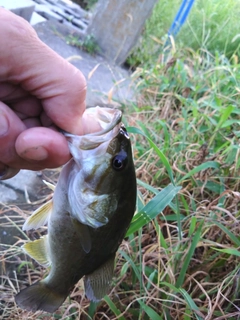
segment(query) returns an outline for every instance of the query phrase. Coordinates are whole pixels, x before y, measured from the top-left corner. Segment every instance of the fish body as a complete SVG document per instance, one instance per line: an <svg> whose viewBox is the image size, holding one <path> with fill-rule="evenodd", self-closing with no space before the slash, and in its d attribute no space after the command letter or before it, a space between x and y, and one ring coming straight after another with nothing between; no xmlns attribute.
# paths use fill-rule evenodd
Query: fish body
<svg viewBox="0 0 240 320"><path fill-rule="evenodd" d="M62 169L54 194L53 200L27 220L24 226L25 230L38 227L47 222L48 226L48 235L40 239L26 244L23 249L31 256L42 264L51 266L50 272L46 278L21 291L16 297L16 302L21 308L33 311L42 310L53 313L64 301L75 284L84 276L84 284L87 297L93 301L98 301L108 292L113 274L115 254L124 236L134 214L136 198L136 177L132 157L131 144L125 128L122 124L120 111L106 108L86 110L97 115L102 129L98 133L81 136L66 134L73 157Z"/></svg>

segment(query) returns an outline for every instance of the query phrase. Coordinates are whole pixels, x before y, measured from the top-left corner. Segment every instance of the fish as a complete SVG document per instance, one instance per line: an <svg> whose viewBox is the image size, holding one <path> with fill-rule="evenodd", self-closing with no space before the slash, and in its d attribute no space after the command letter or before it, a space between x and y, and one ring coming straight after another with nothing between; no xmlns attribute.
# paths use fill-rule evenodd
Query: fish
<svg viewBox="0 0 240 320"><path fill-rule="evenodd" d="M87 118L96 120L100 128L97 132L84 134L79 136L64 132L72 158L62 169L56 187L48 183L49 187L54 191L53 198L38 209L26 220L23 226L23 230L37 229L47 224L47 235L33 241L26 242L23 246L23 251L42 265L50 268L49 274L43 279L20 291L15 297L16 304L21 308L33 312L40 310L51 313L55 312L63 303L79 280L83 278L86 297L91 301L99 301L109 292L114 274L114 266L116 253L122 241L129 226L135 211L137 190L136 183L136 178L130 139L126 129L122 122L122 112L117 109L96 107L86 109Z"/></svg>

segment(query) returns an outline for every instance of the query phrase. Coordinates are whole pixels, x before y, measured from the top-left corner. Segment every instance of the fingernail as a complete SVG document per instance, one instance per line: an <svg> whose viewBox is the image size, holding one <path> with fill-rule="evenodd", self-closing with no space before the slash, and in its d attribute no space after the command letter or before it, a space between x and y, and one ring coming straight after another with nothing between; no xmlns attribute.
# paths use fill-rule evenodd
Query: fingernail
<svg viewBox="0 0 240 320"><path fill-rule="evenodd" d="M30 148L24 151L21 155L22 157L26 159L39 161L44 160L48 158L48 154L47 150L43 147L41 146L36 147Z"/></svg>
<svg viewBox="0 0 240 320"><path fill-rule="evenodd" d="M0 115L0 136L3 136L8 132L9 128L9 124L8 120L5 115L1 114Z"/></svg>

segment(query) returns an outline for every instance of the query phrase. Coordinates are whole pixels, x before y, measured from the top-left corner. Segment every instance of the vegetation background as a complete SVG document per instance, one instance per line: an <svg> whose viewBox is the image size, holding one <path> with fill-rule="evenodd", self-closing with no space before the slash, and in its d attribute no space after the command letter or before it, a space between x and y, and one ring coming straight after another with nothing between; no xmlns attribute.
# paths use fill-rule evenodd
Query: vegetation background
<svg viewBox="0 0 240 320"><path fill-rule="evenodd" d="M195 0L187 20L181 29L175 40L177 48L190 48L196 51L200 50L206 50L210 52L214 55L216 50L230 59L235 54L239 56L240 52L240 38L239 19L240 11L239 0L228 0L230 1L216 0L207 1L201 0ZM147 22L142 36L137 47L133 51L131 65L139 63L154 63L162 50L162 46L166 40L167 33L183 0L162 0L157 2L152 15Z"/></svg>
<svg viewBox="0 0 240 320"><path fill-rule="evenodd" d="M196 0L188 20L171 46L164 47L167 32L180 5L180 0L161 0L157 4L151 17L148 21L138 46L134 49L127 62L134 71L132 77L137 99L132 105L123 105L125 121L132 138L138 184L137 212L128 231L125 239L118 252L118 258L116 262L116 275L112 292L99 304L89 303L84 297L81 282L77 285L68 301L52 316L46 316L41 313L29 314L16 308L12 298L13 292L17 290L11 279L2 278L2 285L8 288L2 310L2 318L11 319L139 319L169 320L173 319L190 320L188 319L211 320L240 319L240 228L239 219L240 189L240 151L239 147L240 131L240 66L239 61L240 17L240 0L214 0L210 1ZM46 271L26 258L18 263L18 278L23 284L42 278ZM3 257L6 260L18 255L20 250L17 244L4 251Z"/></svg>

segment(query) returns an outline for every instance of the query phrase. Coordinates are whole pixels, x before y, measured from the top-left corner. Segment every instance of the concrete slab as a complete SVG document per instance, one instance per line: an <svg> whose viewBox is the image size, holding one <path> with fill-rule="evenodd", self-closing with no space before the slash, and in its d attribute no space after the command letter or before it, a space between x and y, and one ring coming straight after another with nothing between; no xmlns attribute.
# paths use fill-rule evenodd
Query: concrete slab
<svg viewBox="0 0 240 320"><path fill-rule="evenodd" d="M33 12L30 22L31 25L33 26L39 23L45 22L46 20L46 19L37 13L35 12Z"/></svg>
<svg viewBox="0 0 240 320"><path fill-rule="evenodd" d="M26 199L25 194L30 197L32 201L37 199L37 197L34 191L35 186L39 185L40 180L37 172L26 170L21 170L17 175L10 179L4 180L5 181L0 181L0 202L8 204L22 202L26 202Z"/></svg>
<svg viewBox="0 0 240 320"><path fill-rule="evenodd" d="M18 195L17 192L12 189L8 187L3 183L0 183L0 202L6 204L10 203L17 200L18 199Z"/></svg>
<svg viewBox="0 0 240 320"><path fill-rule="evenodd" d="M45 5L41 5L43 4L40 5L36 5L36 12L42 16L47 19L55 20L59 22L63 22L63 17L62 17L58 14L57 14L50 9L49 6Z"/></svg>
<svg viewBox="0 0 240 320"><path fill-rule="evenodd" d="M17 175L10 179L2 181L3 184L7 184L9 186L13 189L18 190L22 190L29 189L29 191L31 190L35 182L36 176L36 172L31 171L27 170L21 170Z"/></svg>
<svg viewBox="0 0 240 320"><path fill-rule="evenodd" d="M33 1L29 0L17 0L19 1L13 0L0 0L0 6L5 8L18 15L22 17L28 21L32 20L31 19L32 14L35 8L35 5Z"/></svg>
<svg viewBox="0 0 240 320"><path fill-rule="evenodd" d="M106 105L114 105L118 103L122 104L134 100L134 93L131 86L130 72L123 68L109 64L104 58L98 55L92 56L76 47L67 44L67 40L69 39L69 35L76 37L78 37L78 33L74 31L68 26L52 21L47 21L46 23L39 24L34 27L40 39L60 55L68 60L79 69L80 69L86 78L88 83L87 100L87 106ZM113 98L109 102L109 97Z"/></svg>
<svg viewBox="0 0 240 320"><path fill-rule="evenodd" d="M79 29L85 33L90 19L92 16L92 14L85 10L84 10L78 5L70 1L50 0L33 0L36 5L35 11L39 14L48 20L56 20L62 23L70 25L73 29L77 30Z"/></svg>

